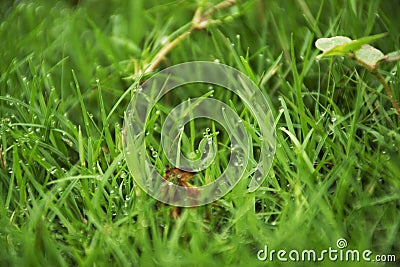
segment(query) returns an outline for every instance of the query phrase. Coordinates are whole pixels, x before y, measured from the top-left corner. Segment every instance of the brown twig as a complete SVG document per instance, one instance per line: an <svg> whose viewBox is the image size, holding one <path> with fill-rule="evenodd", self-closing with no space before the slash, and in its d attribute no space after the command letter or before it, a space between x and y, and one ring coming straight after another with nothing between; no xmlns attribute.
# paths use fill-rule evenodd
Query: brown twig
<svg viewBox="0 0 400 267"><path fill-rule="evenodd" d="M4 160L3 155L2 146L0 146L0 162L1 168L2 166L5 170L6 168L6 164Z"/></svg>
<svg viewBox="0 0 400 267"><path fill-rule="evenodd" d="M215 6L208 9L204 14L205 18L207 18L212 15L215 11L221 10L229 7L235 4L237 2L234 0L226 0L221 2Z"/></svg>
<svg viewBox="0 0 400 267"><path fill-rule="evenodd" d="M192 31L197 30L201 30L206 28L210 25L217 22L210 19L211 15L216 11L224 9L229 7L235 4L237 2L234 0L224 0L215 6L206 10L205 12L201 12L204 10L201 7L197 8L193 17L189 30L184 32L177 37L173 40L166 43L157 53L153 58L153 59L144 69L144 73L147 74L153 72L171 50L189 36ZM138 74L143 73L140 70Z"/></svg>
<svg viewBox="0 0 400 267"><path fill-rule="evenodd" d="M183 40L187 38L187 37L191 32L192 31L187 31L178 36L177 38L163 46L160 50L155 56L152 61L146 69L144 73L147 74L153 72L156 68L162 61L169 52Z"/></svg>
<svg viewBox="0 0 400 267"><path fill-rule="evenodd" d="M168 181L173 182L177 185L187 188L188 193L189 192L190 196L194 198L195 199L199 197L199 193L200 193L199 189L195 186L190 185L189 183L192 179L193 178L195 173L194 173L183 171L177 168L171 168L167 167L166 170L165 174L163 176L164 179ZM171 210L171 216L174 220L175 219L179 218L180 215L182 210L182 207L173 207ZM180 199L178 195L173 194L173 196L174 200ZM166 194L171 195L171 192L165 192ZM196 202L190 204L197 204L197 200Z"/></svg>

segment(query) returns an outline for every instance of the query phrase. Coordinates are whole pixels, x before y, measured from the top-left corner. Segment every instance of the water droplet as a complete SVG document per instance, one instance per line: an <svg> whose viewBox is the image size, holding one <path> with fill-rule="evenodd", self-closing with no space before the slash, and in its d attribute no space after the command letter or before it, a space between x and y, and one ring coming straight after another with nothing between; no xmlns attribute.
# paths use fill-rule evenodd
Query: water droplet
<svg viewBox="0 0 400 267"><path fill-rule="evenodd" d="M161 39L160 43L162 44L160 45L165 45L168 41L168 36L163 36Z"/></svg>

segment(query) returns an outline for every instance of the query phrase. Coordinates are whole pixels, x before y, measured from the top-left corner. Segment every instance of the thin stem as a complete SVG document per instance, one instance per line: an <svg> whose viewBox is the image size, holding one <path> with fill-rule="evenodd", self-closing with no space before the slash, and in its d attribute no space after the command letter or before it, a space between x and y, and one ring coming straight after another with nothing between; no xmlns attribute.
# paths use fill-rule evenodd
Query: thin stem
<svg viewBox="0 0 400 267"><path fill-rule="evenodd" d="M2 166L5 170L6 168L6 164L4 160L3 155L2 146L0 146L0 162L1 168Z"/></svg>
<svg viewBox="0 0 400 267"><path fill-rule="evenodd" d="M400 109L398 104L395 98L394 97L392 92L387 82L386 82L384 77L380 74L378 70L373 70L372 72L378 79L385 89L387 94L388 95L390 100L391 100L392 104L396 111L399 116L400 116Z"/></svg>
<svg viewBox="0 0 400 267"><path fill-rule="evenodd" d="M145 67L144 73L147 74L153 72L162 61L169 52L180 43L189 36L191 32L195 30L199 30L203 29L207 27L213 22L210 17L215 11L223 9L231 6L235 4L236 0L224 0L217 5L209 9L202 13L202 9L200 6L196 11L192 20L192 24L189 30L184 32L177 37L173 40L165 44L157 53L147 67ZM138 73L141 74L141 71Z"/></svg>
<svg viewBox="0 0 400 267"><path fill-rule="evenodd" d="M208 17L213 13L218 10L221 10L229 7L235 4L237 2L234 0L226 0L221 2L214 7L211 8L206 11L204 15L207 17Z"/></svg>
<svg viewBox="0 0 400 267"><path fill-rule="evenodd" d="M380 74L378 70L377 65L373 66L371 66L358 59L352 53L347 55L349 56L349 57L356 60L359 64L363 66L371 72L380 82L385 89L386 92L391 102L398 115L399 117L400 115L400 108L396 100L393 95L392 91L389 86L385 80L385 78Z"/></svg>
<svg viewBox="0 0 400 267"><path fill-rule="evenodd" d="M162 47L158 53L155 56L150 64L145 70L145 74L153 72L155 69L162 61L169 52L183 40L187 38L187 37L191 32L191 30L190 30L183 33L176 38L172 41L167 43L166 45Z"/></svg>

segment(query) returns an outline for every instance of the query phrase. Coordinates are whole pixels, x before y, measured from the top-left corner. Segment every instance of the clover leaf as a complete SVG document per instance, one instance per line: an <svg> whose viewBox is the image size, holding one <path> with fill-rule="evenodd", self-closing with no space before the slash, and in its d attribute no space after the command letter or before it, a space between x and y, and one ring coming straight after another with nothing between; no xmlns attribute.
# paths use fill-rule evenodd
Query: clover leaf
<svg viewBox="0 0 400 267"><path fill-rule="evenodd" d="M370 43L384 37L388 33L383 33L370 36L363 37L359 39L353 40L351 38L344 36L336 36L328 38L320 38L316 40L315 45L318 49L322 51L322 54L318 55L316 59L320 59L324 57L337 56L346 56L352 58L369 70L372 74L376 76L385 89L398 115L400 116L400 108L389 86L382 75L378 70L379 63L384 61L388 62L400 60L400 51L391 52L386 55L383 52L369 44Z"/></svg>

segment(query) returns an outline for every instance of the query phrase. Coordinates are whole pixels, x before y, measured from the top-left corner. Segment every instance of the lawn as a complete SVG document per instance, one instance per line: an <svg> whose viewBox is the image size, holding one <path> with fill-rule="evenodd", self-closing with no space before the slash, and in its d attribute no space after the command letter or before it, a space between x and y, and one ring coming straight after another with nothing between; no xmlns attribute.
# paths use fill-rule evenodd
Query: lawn
<svg viewBox="0 0 400 267"><path fill-rule="evenodd" d="M0 9L0 266L400 266L400 118L380 81L365 68L345 56L316 59L320 52L314 45L318 38L343 35L354 39L381 33L389 33L372 44L385 53L400 50L399 1L374 1L350 0L319 1L227 0L161 0L64 1L2 0ZM167 93L150 112L146 125L144 142L148 158L158 172L168 178L174 166L168 162L161 145L161 127L175 106L189 98L199 97L220 100L237 113L253 140L243 177L234 188L218 200L198 207L182 208L161 203L144 192L137 184L142 177L135 177L124 147L126 143L124 116L131 100L149 79L165 68L189 61L205 61L225 64L244 73L263 93L275 123L276 145L269 171L260 187L254 192L247 191L254 165L262 156L260 132L262 125L241 98L222 87L208 84L192 84ZM201 118L186 123L179 140L179 149L188 157L200 158L202 140L212 139L218 148L213 163L193 176L182 172L189 181L175 180L175 184L199 186L215 181L225 170L231 154L229 133L217 121ZM396 101L400 103L400 65L399 61L382 64L378 71L389 86ZM312 249L325 260L302 260ZM359 251L360 260L345 260L348 251ZM361 255L366 251L371 262L367 262Z"/></svg>

